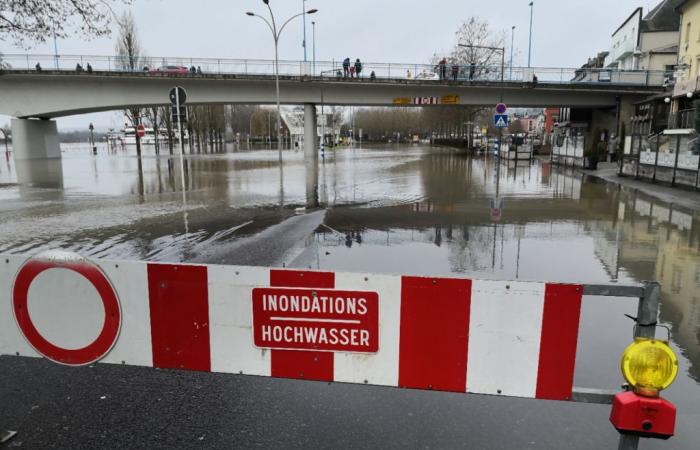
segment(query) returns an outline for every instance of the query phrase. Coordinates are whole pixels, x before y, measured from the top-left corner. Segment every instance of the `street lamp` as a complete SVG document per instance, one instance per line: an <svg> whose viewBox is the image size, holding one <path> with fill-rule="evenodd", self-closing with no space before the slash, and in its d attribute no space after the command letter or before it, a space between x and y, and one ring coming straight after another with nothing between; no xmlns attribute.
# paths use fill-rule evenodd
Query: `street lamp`
<svg viewBox="0 0 700 450"><path fill-rule="evenodd" d="M509 76L509 80L512 80L513 57L514 43L514 31L516 27L512 26L511 44L510 53L510 63Z"/></svg>
<svg viewBox="0 0 700 450"><path fill-rule="evenodd" d="M489 57L495 52L500 52L502 57L501 58L501 70L500 103L503 103L504 85L504 75L505 47L497 47L483 46L467 44L458 44L459 47L474 49L483 49L488 50L492 52ZM499 153L501 148L502 133L502 129L499 127Z"/></svg>
<svg viewBox="0 0 700 450"><path fill-rule="evenodd" d="M312 62L313 70L313 74L315 77L316 73L315 66L316 62L315 41L315 21L312 21L312 56L313 64Z"/></svg>
<svg viewBox="0 0 700 450"><path fill-rule="evenodd" d="M304 62L307 62L307 58L306 37L306 21L305 12L306 8L305 6L306 0L302 0L302 4L303 26L303 41L302 43L304 51Z"/></svg>
<svg viewBox="0 0 700 450"><path fill-rule="evenodd" d="M252 12L246 12L247 16L256 17L264 21L269 28L273 36L275 53L275 71L276 93L277 115L277 131L278 149L280 165L282 164L282 156L281 113L280 99L279 74L278 44L281 33L289 22L294 19L305 14L313 14L317 12L317 9L312 9L292 16L284 22L280 28L277 28L275 18L272 10L269 4L269 0L263 0L269 11L271 21L269 21L264 17Z"/></svg>
<svg viewBox="0 0 700 450"><path fill-rule="evenodd" d="M529 34L528 55L528 68L532 67L531 66L531 58L532 36L533 14L534 5L534 1L529 2L530 10L530 27Z"/></svg>

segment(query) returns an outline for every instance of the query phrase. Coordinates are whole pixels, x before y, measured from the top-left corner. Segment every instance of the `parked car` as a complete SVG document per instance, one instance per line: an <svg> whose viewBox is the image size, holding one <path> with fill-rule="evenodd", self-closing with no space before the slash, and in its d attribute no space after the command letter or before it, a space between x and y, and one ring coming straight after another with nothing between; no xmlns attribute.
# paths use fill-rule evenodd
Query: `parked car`
<svg viewBox="0 0 700 450"><path fill-rule="evenodd" d="M188 68L183 66L168 65L166 66L162 66L155 70L158 72L164 73L181 74L188 74L189 71Z"/></svg>

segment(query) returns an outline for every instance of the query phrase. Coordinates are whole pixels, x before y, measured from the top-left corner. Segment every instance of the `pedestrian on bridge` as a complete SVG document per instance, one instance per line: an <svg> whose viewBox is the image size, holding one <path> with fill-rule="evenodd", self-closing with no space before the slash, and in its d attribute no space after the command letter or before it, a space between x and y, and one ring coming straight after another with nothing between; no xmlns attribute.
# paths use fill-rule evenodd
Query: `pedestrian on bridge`
<svg viewBox="0 0 700 450"><path fill-rule="evenodd" d="M88 74L92 74L93 73L93 69L90 63L88 61L86 68L86 70Z"/></svg>
<svg viewBox="0 0 700 450"><path fill-rule="evenodd" d="M455 61L452 66L452 77L455 82L458 78L460 68L458 64Z"/></svg>
<svg viewBox="0 0 700 450"><path fill-rule="evenodd" d="M343 62L343 70L344 78L347 78L349 74L350 64L350 59L348 56Z"/></svg>
<svg viewBox="0 0 700 450"><path fill-rule="evenodd" d="M39 62L37 62L36 66L35 64L35 69L37 72L41 72L42 70L42 68Z"/></svg>
<svg viewBox="0 0 700 450"><path fill-rule="evenodd" d="M353 65L352 64L349 68L350 79L355 77L355 66Z"/></svg>
<svg viewBox="0 0 700 450"><path fill-rule="evenodd" d="M410 70L411 69L407 69L406 74L406 79L410 79L409 80L412 78L412 74Z"/></svg>
<svg viewBox="0 0 700 450"><path fill-rule="evenodd" d="M446 58L442 58L439 62L438 64L439 74L440 80L445 80L447 79L446 70L447 63Z"/></svg>
<svg viewBox="0 0 700 450"><path fill-rule="evenodd" d="M356 74L358 78L360 78L362 69L362 64L359 58L357 58L354 65L355 71Z"/></svg>

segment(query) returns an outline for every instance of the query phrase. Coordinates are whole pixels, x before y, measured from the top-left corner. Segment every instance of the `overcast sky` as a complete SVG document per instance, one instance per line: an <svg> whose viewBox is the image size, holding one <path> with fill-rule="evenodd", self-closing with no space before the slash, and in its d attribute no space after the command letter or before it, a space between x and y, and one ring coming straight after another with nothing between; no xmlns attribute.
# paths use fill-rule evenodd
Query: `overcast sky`
<svg viewBox="0 0 700 450"><path fill-rule="evenodd" d="M515 66L527 64L530 0L306 0L307 9L318 8L319 13L307 17L308 58L312 50L311 19L316 22L316 60L342 59L347 56L369 62L426 63L435 52L447 52L455 44L455 32L462 21L471 16L477 16L488 21L494 30L506 32L509 46L511 26L515 26ZM136 18L138 33L145 54L149 56L178 56L264 59L273 57L272 36L261 20L244 15L248 10L263 14L266 10L261 0L133 0L131 8ZM535 0L532 46L532 65L540 67L578 67L597 52L608 49L612 32L640 5L646 13L656 2L625 0ZM112 35L86 42L77 37L57 41L59 54L113 55L116 29ZM303 59L302 36L302 21L298 19L285 29L280 41L280 59ZM120 114L102 113L58 119L61 129L85 128L91 120L100 128L121 124ZM279 21L302 10L302 0L270 0ZM33 46L29 53L40 54L53 54L53 42ZM0 40L0 53L28 53ZM0 123L6 123L8 118L0 116Z"/></svg>

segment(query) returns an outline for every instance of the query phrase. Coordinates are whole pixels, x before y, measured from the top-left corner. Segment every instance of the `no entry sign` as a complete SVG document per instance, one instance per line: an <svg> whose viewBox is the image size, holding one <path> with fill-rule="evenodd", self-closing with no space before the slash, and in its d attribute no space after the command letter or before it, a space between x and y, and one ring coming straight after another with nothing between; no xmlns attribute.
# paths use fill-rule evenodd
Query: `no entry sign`
<svg viewBox="0 0 700 450"><path fill-rule="evenodd" d="M281 349L336 351L343 352L375 353L379 350L378 327L378 296L376 292L345 291L319 289L269 288L255 288L252 294L254 343L257 347Z"/></svg>

